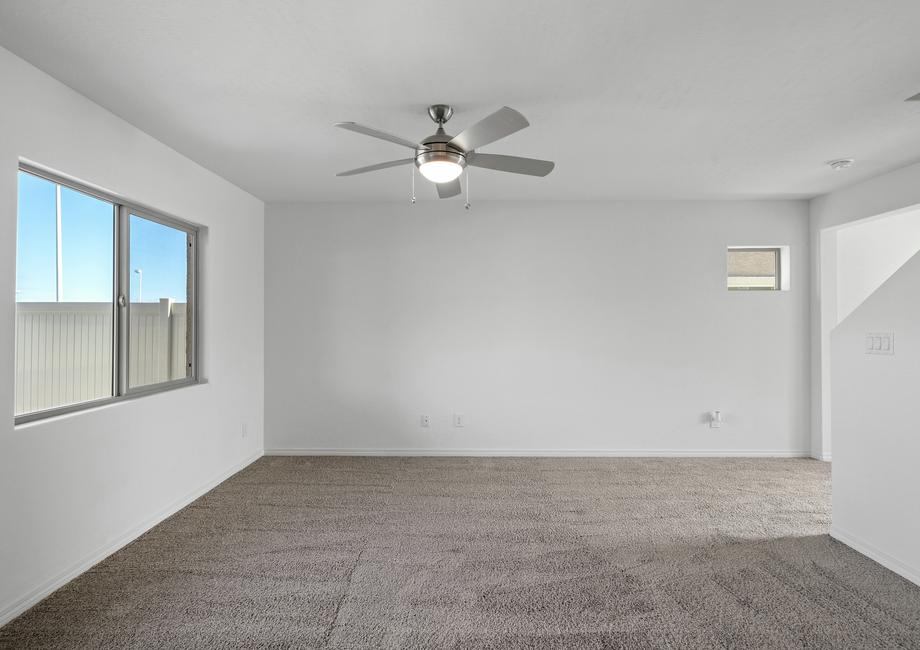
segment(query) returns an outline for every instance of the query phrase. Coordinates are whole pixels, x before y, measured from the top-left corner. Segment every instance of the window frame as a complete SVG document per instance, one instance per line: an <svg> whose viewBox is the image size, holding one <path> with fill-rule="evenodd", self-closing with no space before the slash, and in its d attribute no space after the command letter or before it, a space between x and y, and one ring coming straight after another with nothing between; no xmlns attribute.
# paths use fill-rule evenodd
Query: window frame
<svg viewBox="0 0 920 650"><path fill-rule="evenodd" d="M748 292L779 292L783 291L783 278L782 273L783 251L783 247L779 246L728 246L726 250L727 254L736 252L741 253L754 253L773 252L775 259L775 279L773 287L735 287L727 286L727 291ZM730 279L729 270L726 265L726 282Z"/></svg>
<svg viewBox="0 0 920 650"><path fill-rule="evenodd" d="M199 372L199 327L200 313L199 270L199 237L201 230L199 226L123 198L91 187L79 182L24 162L19 162L18 172L23 172L112 204L113 208L113 225L112 234L113 256L111 309L113 317L112 338L112 396L14 415L14 425L18 425L132 399L201 383ZM191 312L186 325L190 329L186 360L188 375L182 378L131 388L128 383L131 293L130 272L130 217L132 215L185 232L189 251L188 256L186 309Z"/></svg>

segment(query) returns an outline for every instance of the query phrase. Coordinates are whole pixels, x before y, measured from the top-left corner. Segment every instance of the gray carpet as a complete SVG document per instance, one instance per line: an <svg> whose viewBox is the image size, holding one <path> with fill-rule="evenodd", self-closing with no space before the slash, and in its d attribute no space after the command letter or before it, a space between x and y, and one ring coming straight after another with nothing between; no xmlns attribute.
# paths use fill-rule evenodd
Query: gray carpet
<svg viewBox="0 0 920 650"><path fill-rule="evenodd" d="M815 461L766 459L263 458L0 630L0 647L41 648L920 648L920 589L827 536L830 517L829 466Z"/></svg>

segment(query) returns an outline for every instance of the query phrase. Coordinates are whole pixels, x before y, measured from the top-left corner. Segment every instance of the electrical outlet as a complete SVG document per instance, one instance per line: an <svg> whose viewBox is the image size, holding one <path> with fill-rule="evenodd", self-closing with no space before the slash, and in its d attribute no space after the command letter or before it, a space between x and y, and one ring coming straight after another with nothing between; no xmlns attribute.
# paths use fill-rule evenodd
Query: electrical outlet
<svg viewBox="0 0 920 650"><path fill-rule="evenodd" d="M461 428L465 426L465 415L461 413L455 413L453 417L453 427Z"/></svg>
<svg viewBox="0 0 920 650"><path fill-rule="evenodd" d="M430 416L426 415L421 415L420 418L420 427L427 428L431 427L430 426Z"/></svg>
<svg viewBox="0 0 920 650"><path fill-rule="evenodd" d="M710 412L710 428L721 428L723 421L723 415L721 410L715 410Z"/></svg>

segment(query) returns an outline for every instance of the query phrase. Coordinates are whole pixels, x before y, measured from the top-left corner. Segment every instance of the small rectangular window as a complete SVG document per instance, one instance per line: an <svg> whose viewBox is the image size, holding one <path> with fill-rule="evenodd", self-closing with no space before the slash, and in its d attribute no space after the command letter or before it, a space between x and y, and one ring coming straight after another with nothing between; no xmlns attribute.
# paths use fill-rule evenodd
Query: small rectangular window
<svg viewBox="0 0 920 650"><path fill-rule="evenodd" d="M782 288L781 279L781 248L729 248L727 252L727 286L728 290L747 291L777 291Z"/></svg>
<svg viewBox="0 0 920 650"><path fill-rule="evenodd" d="M186 223L130 205L121 200L23 165L19 172L17 235L15 390L15 421L33 420L141 392L157 390L196 381L195 297L197 228Z"/></svg>

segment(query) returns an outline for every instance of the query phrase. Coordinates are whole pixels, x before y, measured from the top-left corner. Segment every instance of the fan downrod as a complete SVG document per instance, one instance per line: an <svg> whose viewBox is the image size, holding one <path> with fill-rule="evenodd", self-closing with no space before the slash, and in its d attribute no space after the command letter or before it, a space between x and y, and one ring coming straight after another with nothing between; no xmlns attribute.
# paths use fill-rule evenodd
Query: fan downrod
<svg viewBox="0 0 920 650"><path fill-rule="evenodd" d="M428 114L431 119L440 126L441 126L452 118L453 110L450 105L442 104L435 104L428 107Z"/></svg>

